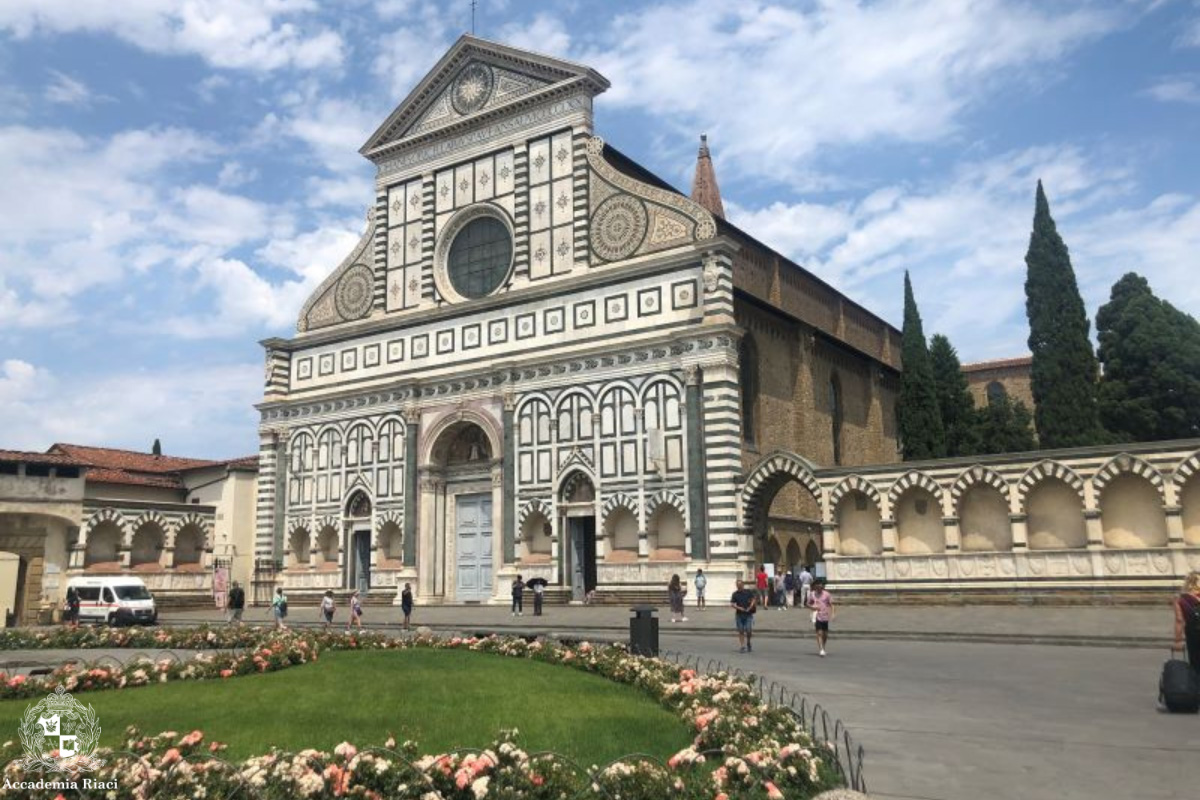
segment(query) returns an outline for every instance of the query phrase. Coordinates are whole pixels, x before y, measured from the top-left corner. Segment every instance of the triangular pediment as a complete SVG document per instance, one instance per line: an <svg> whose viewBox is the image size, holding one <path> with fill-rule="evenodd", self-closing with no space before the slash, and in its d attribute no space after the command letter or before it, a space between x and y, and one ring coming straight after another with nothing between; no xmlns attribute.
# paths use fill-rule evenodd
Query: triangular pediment
<svg viewBox="0 0 1200 800"><path fill-rule="evenodd" d="M588 67L558 58L542 55L477 38L464 34L359 150L365 157L374 159L410 141L423 140L439 131L491 118L552 95L584 88L594 96L608 88L608 81Z"/></svg>

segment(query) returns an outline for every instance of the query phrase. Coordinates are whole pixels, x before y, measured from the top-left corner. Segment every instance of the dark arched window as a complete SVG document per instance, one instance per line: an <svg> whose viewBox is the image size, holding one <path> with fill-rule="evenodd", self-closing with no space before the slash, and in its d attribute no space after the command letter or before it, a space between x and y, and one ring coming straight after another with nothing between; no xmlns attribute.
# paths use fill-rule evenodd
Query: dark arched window
<svg viewBox="0 0 1200 800"><path fill-rule="evenodd" d="M839 377L835 372L830 379L829 388L829 401L833 455L834 465L841 465L841 441L843 417L843 409L842 392Z"/></svg>
<svg viewBox="0 0 1200 800"><path fill-rule="evenodd" d="M987 400L989 405L995 404L1000 402L1007 398L1007 391L1004 385L998 381L993 381L987 384L986 391Z"/></svg>
<svg viewBox="0 0 1200 800"><path fill-rule="evenodd" d="M739 349L739 371L743 436L746 443L754 445L757 441L756 428L757 416L756 412L759 393L759 374L758 351L752 336L748 334L741 341Z"/></svg>

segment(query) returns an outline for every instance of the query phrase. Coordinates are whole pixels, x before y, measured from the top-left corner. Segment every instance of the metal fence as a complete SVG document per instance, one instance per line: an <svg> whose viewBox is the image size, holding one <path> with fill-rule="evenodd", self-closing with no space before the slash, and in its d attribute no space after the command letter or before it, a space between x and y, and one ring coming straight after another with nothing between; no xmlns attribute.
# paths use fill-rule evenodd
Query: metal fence
<svg viewBox="0 0 1200 800"><path fill-rule="evenodd" d="M791 690L779 683L729 665L719 659L702 657L675 651L661 651L659 657L701 674L727 673L747 681L755 686L759 694L769 705L787 710L795 716L800 726L816 740L828 742L834 749L838 769L849 788L865 794L867 790L863 767L865 753L863 747L855 743L841 720L833 717L818 703Z"/></svg>

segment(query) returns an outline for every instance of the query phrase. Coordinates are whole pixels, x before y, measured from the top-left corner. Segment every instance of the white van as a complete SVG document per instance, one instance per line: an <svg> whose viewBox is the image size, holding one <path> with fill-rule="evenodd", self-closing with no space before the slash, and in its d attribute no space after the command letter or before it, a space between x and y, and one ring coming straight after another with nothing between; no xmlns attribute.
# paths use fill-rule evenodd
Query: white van
<svg viewBox="0 0 1200 800"><path fill-rule="evenodd" d="M156 623L157 615L154 599L142 580L133 576L73 577L68 583L68 588L73 587L80 597L80 622L93 622L114 625L143 624L149 625Z"/></svg>

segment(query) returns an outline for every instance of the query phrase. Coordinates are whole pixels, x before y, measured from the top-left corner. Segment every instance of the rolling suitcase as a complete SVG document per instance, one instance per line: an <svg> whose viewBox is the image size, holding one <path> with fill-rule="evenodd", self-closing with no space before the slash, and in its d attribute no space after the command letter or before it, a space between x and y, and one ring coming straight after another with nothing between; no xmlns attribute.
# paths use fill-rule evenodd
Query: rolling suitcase
<svg viewBox="0 0 1200 800"><path fill-rule="evenodd" d="M1200 709L1200 674L1187 662L1173 657L1164 664L1160 684L1160 700L1170 713L1197 713Z"/></svg>

